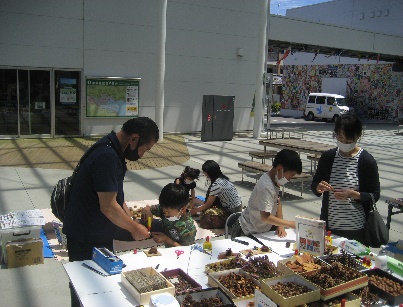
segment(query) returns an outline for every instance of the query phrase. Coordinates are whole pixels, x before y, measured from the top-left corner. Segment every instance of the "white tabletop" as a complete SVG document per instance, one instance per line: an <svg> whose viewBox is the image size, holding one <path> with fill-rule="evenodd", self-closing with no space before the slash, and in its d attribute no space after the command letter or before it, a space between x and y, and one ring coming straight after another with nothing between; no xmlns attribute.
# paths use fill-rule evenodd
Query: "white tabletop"
<svg viewBox="0 0 403 307"><path fill-rule="evenodd" d="M204 288L209 288L208 279L204 269L206 265L214 262L221 261L217 258L219 253L224 252L229 248L234 252L239 252L246 249L250 249L261 244L248 237L239 237L240 240L249 242L249 246L226 239L212 241L213 247L211 256L196 249L192 250L192 246L186 246L157 249L162 255L149 257L142 251L137 251L137 253L130 252L119 256L123 261L126 266L122 271L128 271L148 267L156 268L158 264L158 271L170 270L180 268L197 282ZM105 272L91 260L80 261L65 263L64 267L84 307L85 306L109 306L113 305L124 306L132 306L138 304L130 294L125 289L121 282L121 278L120 274L104 277L84 267L82 262L84 262L102 272ZM291 239L292 233L287 239L277 240L275 235L268 233L256 235L265 245L270 247L275 251L279 250L282 254L289 255L288 250L285 246L285 242ZM267 254L272 262L276 264L278 260L286 258L274 252ZM178 257L175 251L181 249L184 253ZM291 231L293 234L295 243L295 232ZM289 252L292 254L291 247Z"/></svg>

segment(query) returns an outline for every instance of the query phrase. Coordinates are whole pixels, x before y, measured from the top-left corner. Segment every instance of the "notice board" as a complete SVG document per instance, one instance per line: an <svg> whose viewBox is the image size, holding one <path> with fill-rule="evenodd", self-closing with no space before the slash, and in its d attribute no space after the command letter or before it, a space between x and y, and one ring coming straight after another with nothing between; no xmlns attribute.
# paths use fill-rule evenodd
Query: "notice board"
<svg viewBox="0 0 403 307"><path fill-rule="evenodd" d="M139 113L140 78L128 78L106 77L86 77L86 117L138 117Z"/></svg>

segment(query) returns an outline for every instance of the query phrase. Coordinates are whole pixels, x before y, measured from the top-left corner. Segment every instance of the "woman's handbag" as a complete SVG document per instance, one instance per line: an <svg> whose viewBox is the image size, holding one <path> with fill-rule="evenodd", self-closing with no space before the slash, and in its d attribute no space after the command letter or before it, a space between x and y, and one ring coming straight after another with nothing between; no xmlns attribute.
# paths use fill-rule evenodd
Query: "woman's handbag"
<svg viewBox="0 0 403 307"><path fill-rule="evenodd" d="M387 244L389 240L389 231L377 209L376 206L373 195L371 193L372 203L373 209L369 212L369 216L365 228L365 244L369 246L374 248L378 248L382 245Z"/></svg>

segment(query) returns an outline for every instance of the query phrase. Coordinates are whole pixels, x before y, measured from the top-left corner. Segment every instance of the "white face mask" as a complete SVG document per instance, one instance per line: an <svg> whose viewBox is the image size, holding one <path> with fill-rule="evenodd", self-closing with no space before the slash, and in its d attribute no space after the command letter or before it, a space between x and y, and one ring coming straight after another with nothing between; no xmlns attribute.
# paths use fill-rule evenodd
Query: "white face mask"
<svg viewBox="0 0 403 307"><path fill-rule="evenodd" d="M277 173L275 176L275 182L280 186L282 186L286 184L287 182L288 184L288 179L284 177L283 177L280 179L279 180ZM283 171L282 172L283 174Z"/></svg>
<svg viewBox="0 0 403 307"><path fill-rule="evenodd" d="M347 153L353 151L356 146L356 142L354 142L350 144L346 144L341 142L337 140L336 141L337 147L338 147L340 151Z"/></svg>
<svg viewBox="0 0 403 307"><path fill-rule="evenodd" d="M186 180L185 178L184 183L186 184L190 184L194 182L191 180Z"/></svg>
<svg viewBox="0 0 403 307"><path fill-rule="evenodd" d="M171 222L174 222L179 220L181 215L181 212L179 211L178 215L171 217L166 217L167 220Z"/></svg>

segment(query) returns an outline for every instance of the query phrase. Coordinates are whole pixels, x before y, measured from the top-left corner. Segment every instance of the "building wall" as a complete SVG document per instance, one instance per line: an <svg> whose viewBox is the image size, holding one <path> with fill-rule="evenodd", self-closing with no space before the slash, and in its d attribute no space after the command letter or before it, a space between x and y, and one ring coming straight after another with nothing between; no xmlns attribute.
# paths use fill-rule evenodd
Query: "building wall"
<svg viewBox="0 0 403 307"><path fill-rule="evenodd" d="M373 32L390 34L403 36L403 1L399 0L335 0L322 3L301 7L286 10L286 16L294 18L305 19L318 22L331 24L366 30Z"/></svg>
<svg viewBox="0 0 403 307"><path fill-rule="evenodd" d="M157 45L160 31L158 27L159 11L158 1L134 0L109 1L103 0L72 0L67 2L60 0L14 1L0 0L0 19L2 23L0 30L0 67L31 67L64 68L82 70L84 76L101 76L140 77L140 116L155 117L155 95L157 67ZM252 129L253 119L249 116L256 84L256 68L260 12L262 5L261 1L225 0L218 1L206 0L169 0L167 8L166 61L164 131L173 132L186 132L201 130L202 95L232 95L236 96L234 126L235 131ZM85 118L85 102L81 109L82 131L85 135L103 133L120 128L125 119L111 118ZM243 58L236 55L237 47L244 50ZM82 102L85 97L83 89Z"/></svg>

